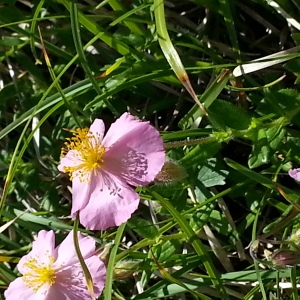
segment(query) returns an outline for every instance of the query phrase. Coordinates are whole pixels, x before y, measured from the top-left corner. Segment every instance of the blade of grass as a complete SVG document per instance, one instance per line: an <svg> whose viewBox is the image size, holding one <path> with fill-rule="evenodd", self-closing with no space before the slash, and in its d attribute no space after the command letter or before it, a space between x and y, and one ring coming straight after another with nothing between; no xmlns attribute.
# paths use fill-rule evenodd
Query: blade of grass
<svg viewBox="0 0 300 300"><path fill-rule="evenodd" d="M102 27L79 11L78 14L78 19L79 23L92 33L97 36L105 43L109 46L114 49L118 52L123 55L136 53L135 51L126 44L116 39L111 35L105 31ZM72 2L65 0L58 0L58 2L62 3L66 8L69 11L71 11Z"/></svg>
<svg viewBox="0 0 300 300"><path fill-rule="evenodd" d="M78 127L81 127L81 125L76 113L72 107L68 102L66 98L60 85L52 68L50 60L45 47L41 32L39 26L38 28L40 37L42 45L42 49L43 53L46 63L48 70L53 81L54 83L55 81L55 86L58 92L63 100L65 105L68 109L73 117Z"/></svg>
<svg viewBox="0 0 300 300"><path fill-rule="evenodd" d="M114 11L119 12L125 12L119 19L118 17L118 22L119 22L124 19L125 20L124 23L132 32L138 35L144 35L144 31L142 30L140 26L138 26L135 22L127 21L125 19L132 14L136 13L135 12L140 10L146 7L150 6L150 4L147 4L141 5L132 10L128 12L126 12L126 10L122 4L122 2L115 0L109 0L108 3L113 9ZM116 23L117 25L117 20L111 24L109 25L114 26Z"/></svg>
<svg viewBox="0 0 300 300"><path fill-rule="evenodd" d="M9 167L1 196L0 205L0 215L2 215L2 213L3 207L9 192L10 186L12 182L18 166L22 159L23 155L35 133L40 127L54 111L56 111L62 104L63 103L58 103L45 114L34 129L32 130L27 139L24 140L24 144L19 153L18 152L21 145L22 141L24 138L28 128L34 115L31 115L24 127L13 153Z"/></svg>
<svg viewBox="0 0 300 300"><path fill-rule="evenodd" d="M259 282L260 290L262 294L263 300L267 300L267 297L263 282L261 276L258 263L255 259L254 261L255 271L256 271L258 282ZM258 219L261 213L260 208L259 208L256 213L255 215L255 219L253 223L252 234L252 243L256 240L257 236L257 229Z"/></svg>
<svg viewBox="0 0 300 300"><path fill-rule="evenodd" d="M165 20L164 5L164 0L154 0L154 8L155 21L158 38L159 43L163 53L166 59L170 65L172 69L180 81L189 93L194 101L196 102L204 114L207 115L207 113L203 105L202 105L193 89L188 76L183 65L179 56L169 36Z"/></svg>
<svg viewBox="0 0 300 300"><path fill-rule="evenodd" d="M105 288L103 294L104 299L107 300L111 300L112 298L112 286L114 271L114 267L116 259L117 252L122 236L124 230L126 226L126 223L121 224L118 229L114 240L114 244L111 250L107 267L106 280Z"/></svg>
<svg viewBox="0 0 300 300"><path fill-rule="evenodd" d="M67 60L72 60L73 56L73 55L49 42L45 41L45 45L48 50L59 57L63 58ZM21 36L23 36L29 39L31 38L36 42L39 43L40 41L39 36L35 35L32 37L31 32L20 27L16 25L12 25L7 27L14 32L18 33ZM5 23L3 24L11 23L11 21L6 17L8 16L2 13L0 15L0 23Z"/></svg>
<svg viewBox="0 0 300 300"><path fill-rule="evenodd" d="M99 95L103 94L102 93L96 80L89 67L89 65L85 56L81 42L80 29L78 17L78 13L77 1L75 0L71 0L70 12L71 24L73 40L74 40L75 47L79 57L79 59L87 77L88 77L91 83L98 94ZM107 99L102 99L105 103L113 113L118 114L117 110L114 107Z"/></svg>
<svg viewBox="0 0 300 300"><path fill-rule="evenodd" d="M87 286L87 288L91 296L92 300L95 300L94 287L93 280L88 268L85 262L80 249L78 238L79 217L79 216L79 211L74 222L73 235L75 251L83 271Z"/></svg>
<svg viewBox="0 0 300 300"><path fill-rule="evenodd" d="M231 75L231 73L227 70L223 70L220 74L213 82L205 91L201 97L200 99L203 104L204 104L206 108L210 108L209 107L218 96L224 88L226 85ZM203 116L203 111L199 109L197 105L194 105L190 110L179 122L179 126L184 129L189 128L195 121L196 120L202 116Z"/></svg>
<svg viewBox="0 0 300 300"><path fill-rule="evenodd" d="M219 292L221 299L229 299L221 280L219 273L216 270L204 246L201 241L190 226L186 219L180 215L180 214L173 206L170 202L162 197L157 193L148 189L155 199L159 201L162 206L169 211L169 212L174 218L178 223L178 224L186 236L188 241L191 243L195 250L198 255L203 258L203 263L206 270L213 284Z"/></svg>
<svg viewBox="0 0 300 300"><path fill-rule="evenodd" d="M31 35L30 40L30 44L31 50L36 61L36 64L42 64L42 63L38 58L36 51L35 44L35 39L34 39L36 28L37 19L40 12L44 4L45 0L40 0L40 1L36 8L33 16L31 25L30 29Z"/></svg>
<svg viewBox="0 0 300 300"><path fill-rule="evenodd" d="M56 85L58 81L63 75L73 64L78 58L78 54L76 54L62 70L57 76L55 80L51 84L48 89L44 92L42 97L38 104L30 109L28 109L25 113L2 130L0 132L0 139L1 139L14 129L19 126L24 122L28 120L34 113L34 115L39 113L51 106L61 101L62 99L59 93L57 93L47 98L48 95L51 91ZM68 101L73 98L74 98L78 95L82 94L83 92L88 91L92 89L92 85L87 78L80 82L73 85L62 90L65 96ZM96 41L101 33L99 33L84 46L84 50L86 49ZM46 42L45 46L48 50ZM59 104L63 106L63 103Z"/></svg>
<svg viewBox="0 0 300 300"><path fill-rule="evenodd" d="M294 58L299 57L299 54L300 46L297 46L290 49L278 52L249 62L245 64L243 64L237 67L233 70L233 75L236 77L253 72L281 63Z"/></svg>
<svg viewBox="0 0 300 300"><path fill-rule="evenodd" d="M166 269L161 266L154 254L151 248L150 248L152 256L157 266L159 271L163 277L169 281L178 285L184 289L188 291L194 296L197 298L205 300L212 300L211 298L197 292L195 292L192 290L182 282L174 277L166 271Z"/></svg>
<svg viewBox="0 0 300 300"><path fill-rule="evenodd" d="M234 18L231 11L231 1L225 0L219 0L221 11L223 15L224 19L227 29L231 42L232 48L233 50L236 55L236 59L237 63L241 63L241 52L240 52L238 40L235 28L234 22Z"/></svg>
<svg viewBox="0 0 300 300"><path fill-rule="evenodd" d="M299 197L296 193L289 189L277 183L275 183L270 179L245 167L237 163L230 159L226 158L225 161L229 166L248 177L255 181L272 190L278 191L278 187L279 188L284 192L286 196L285 199L288 201L296 208L300 211L300 208Z"/></svg>
<svg viewBox="0 0 300 300"><path fill-rule="evenodd" d="M290 277L292 285L293 296L293 300L297 300L299 299L298 295L297 280L296 267L292 267L290 270Z"/></svg>

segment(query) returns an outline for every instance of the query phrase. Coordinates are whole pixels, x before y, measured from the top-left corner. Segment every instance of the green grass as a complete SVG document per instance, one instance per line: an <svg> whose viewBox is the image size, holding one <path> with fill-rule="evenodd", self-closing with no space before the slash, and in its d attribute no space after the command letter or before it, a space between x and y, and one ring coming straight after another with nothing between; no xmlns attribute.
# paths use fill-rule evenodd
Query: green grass
<svg viewBox="0 0 300 300"><path fill-rule="evenodd" d="M298 299L297 286L300 276L297 266L277 268L263 255L268 242L283 250L298 249L288 238L299 229L300 190L298 183L288 176L288 169L300 167L300 99L299 88L300 61L297 47L300 42L300 6L297 1L221 0L164 1L160 0L98 1L6 1L0 7L0 172L1 176L0 255L0 298L10 282L17 277L16 262L29 251L36 234L40 229L55 230L61 240L75 224L70 218L71 197L69 179L57 170L61 148L68 133L65 129L89 126L95 118L103 119L107 127L126 110L142 120L148 120L161 132L168 156L185 168L188 176L180 182L164 186L157 184L137 189L142 199L138 210L127 224L101 232L85 232L96 239L98 249L113 242L108 263L107 284L100 299ZM115 266L134 261L134 270L124 271L125 280L117 277ZM255 249L253 258L249 252L249 244L257 239L262 239L262 245ZM276 288L283 282L291 284L289 289ZM238 69L240 64L245 73L240 76ZM263 59L254 65L251 60Z"/></svg>

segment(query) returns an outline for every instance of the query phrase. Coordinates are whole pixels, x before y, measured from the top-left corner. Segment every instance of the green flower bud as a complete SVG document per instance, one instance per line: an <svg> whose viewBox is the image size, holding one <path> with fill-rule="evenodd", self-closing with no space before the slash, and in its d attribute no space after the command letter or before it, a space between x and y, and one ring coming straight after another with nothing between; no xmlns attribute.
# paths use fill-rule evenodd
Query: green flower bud
<svg viewBox="0 0 300 300"><path fill-rule="evenodd" d="M112 247L113 243L107 243L104 247L97 250L97 252L96 252L98 257L106 264L108 263L109 256L111 247Z"/></svg>
<svg viewBox="0 0 300 300"><path fill-rule="evenodd" d="M119 280L124 280L130 278L133 274L135 272L138 270L138 267L140 263L141 262L128 260L126 261L118 261L114 269L114 279Z"/></svg>

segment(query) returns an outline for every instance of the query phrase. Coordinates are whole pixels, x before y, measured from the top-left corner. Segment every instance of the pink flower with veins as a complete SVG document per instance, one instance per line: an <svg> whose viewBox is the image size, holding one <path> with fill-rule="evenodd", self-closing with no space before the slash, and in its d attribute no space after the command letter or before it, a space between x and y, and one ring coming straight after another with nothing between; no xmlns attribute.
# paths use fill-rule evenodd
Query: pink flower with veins
<svg viewBox="0 0 300 300"><path fill-rule="evenodd" d="M32 249L28 254L22 257L17 266L18 270L23 276L18 278L11 282L4 294L7 300L70 300L92 299L86 285L86 281L80 264L75 251L73 236L73 231L71 231L61 244L55 248L55 235L53 231L47 231L43 230L38 233L37 239L33 242ZM93 279L95 296L99 297L104 286L106 270L104 264L95 254L95 241L91 238L85 237L79 233L78 240L82 255Z"/></svg>
<svg viewBox="0 0 300 300"><path fill-rule="evenodd" d="M165 162L165 155L163 142L158 131L147 122L143 122L136 119L128 113L124 113L109 129L104 137L104 124L102 120L96 118L89 129L78 129L73 131L73 137L69 138L63 151L61 161L58 169L69 174L72 181L72 207L71 214L74 219L79 210L80 223L87 228L93 230L104 230L113 226L118 226L129 219L138 206L140 197L131 186L144 186L153 181Z"/></svg>

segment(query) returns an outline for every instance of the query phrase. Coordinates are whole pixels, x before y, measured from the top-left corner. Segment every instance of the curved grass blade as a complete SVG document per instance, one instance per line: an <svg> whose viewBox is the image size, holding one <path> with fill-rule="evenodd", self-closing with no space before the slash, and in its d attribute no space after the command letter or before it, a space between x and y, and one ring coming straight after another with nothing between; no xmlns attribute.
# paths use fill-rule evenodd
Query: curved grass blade
<svg viewBox="0 0 300 300"><path fill-rule="evenodd" d="M42 45L42 49L45 60L51 77L53 81L53 82L57 83L55 85L60 95L64 102L64 103L72 115L78 127L82 127L81 126L80 122L76 114L71 105L70 106L63 92L61 86L60 88L59 82L56 78L56 76L52 68L52 66L48 55L46 49L44 45L44 41L43 41L41 32L39 26L38 28L40 37Z"/></svg>
<svg viewBox="0 0 300 300"><path fill-rule="evenodd" d="M111 35L105 31L102 27L79 11L78 14L78 20L80 24L99 38L105 43L109 46L114 49L118 52L123 55L135 53L134 49L131 48L126 44L116 39ZM57 1L61 3L70 11L71 11L71 7L72 3L69 2L71 1L63 0L59 0Z"/></svg>
<svg viewBox="0 0 300 300"><path fill-rule="evenodd" d="M234 22L234 18L231 11L231 7L230 5L231 1L223 0L219 0L220 4L221 11L223 15L224 19L230 39L232 46L233 51L236 55L236 59L237 63L241 63L241 53L239 47L239 45L235 28Z"/></svg>
<svg viewBox="0 0 300 300"><path fill-rule="evenodd" d="M280 193L285 195L285 199L292 204L299 212L300 210L300 200L298 195L293 191L277 183L275 183L270 179L245 167L230 159L226 158L225 157L225 162L231 167L241 173L250 178L256 182L261 184L271 190L279 191L280 189Z"/></svg>
<svg viewBox="0 0 300 300"><path fill-rule="evenodd" d="M299 54L300 46L297 46L290 49L278 52L249 62L241 65L237 67L233 70L233 74L235 77L239 77L239 76L257 71L274 65L287 61L296 57L299 57Z"/></svg>
<svg viewBox="0 0 300 300"><path fill-rule="evenodd" d="M79 245L78 238L79 217L79 216L79 211L74 222L73 234L74 244L75 250L81 266L86 280L87 288L91 296L92 300L95 300L94 288L92 287L94 286L92 277L82 255Z"/></svg>
<svg viewBox="0 0 300 300"><path fill-rule="evenodd" d="M222 300L229 299L225 289L223 285L219 274L216 270L204 246L201 241L190 226L184 217L174 208L172 204L157 193L148 189L149 191L160 203L174 218L177 222L181 229L185 233L187 240L191 243L195 250L198 255L203 258L203 264L212 282L218 291Z"/></svg>
<svg viewBox="0 0 300 300"><path fill-rule="evenodd" d="M132 14L136 13L135 12L140 10L146 7L150 6L150 4L143 4L128 12L126 12L119 18L109 25L113 26L122 20L124 20L124 24L134 33L138 35L144 35L144 32L135 22L127 21L125 19ZM126 11L121 1L115 0L109 0L108 3L112 8L114 11L118 12L122 12Z"/></svg>
<svg viewBox="0 0 300 300"><path fill-rule="evenodd" d="M166 271L166 269L161 266L154 254L151 248L150 249L151 253L153 258L155 262L158 267L158 269L163 277L169 281L178 285L183 288L183 289L188 291L194 296L200 299L207 300L211 300L211 298L197 292L190 289L189 287L179 280L175 278L170 274Z"/></svg>
<svg viewBox="0 0 300 300"><path fill-rule="evenodd" d="M2 210L5 202L8 195L9 189L15 174L18 166L22 158L24 153L35 133L40 127L54 111L55 111L64 103L58 103L58 104L49 110L42 118L36 126L29 135L27 139L25 139L24 144L19 153L18 152L22 141L25 136L27 130L34 115L34 114L30 117L25 125L23 130L18 141L13 154L11 160L8 171L6 180L5 181L0 201L0 215L2 214Z"/></svg>
<svg viewBox="0 0 300 300"><path fill-rule="evenodd" d="M35 11L33 16L31 25L30 29L31 35L30 40L30 44L31 50L36 61L36 64L42 64L42 63L38 58L35 47L35 41L33 37L34 37L36 28L36 24L37 22L38 16L44 4L45 0L40 0L40 1Z"/></svg>
<svg viewBox="0 0 300 300"><path fill-rule="evenodd" d="M226 85L231 75L231 73L226 69L224 69L220 74L213 82L205 91L202 95L200 99L207 109L209 108L209 107L217 98ZM199 109L197 105L194 105L190 110L179 122L179 126L184 129L189 128L190 128L195 121L199 118L203 116L203 111Z"/></svg>
<svg viewBox="0 0 300 300"><path fill-rule="evenodd" d="M166 24L165 20L164 7L164 0L154 0L154 9L155 21L158 38L159 43L165 57L168 62L176 75L180 81L189 93L193 99L198 105L205 115L207 115L207 113L203 105L202 105L193 89L188 76L177 52L172 43L168 33Z"/></svg>
<svg viewBox="0 0 300 300"><path fill-rule="evenodd" d="M80 29L78 17L78 12L77 1L73 0L71 1L70 12L72 34L75 46L77 52L82 66L86 74L93 86L98 95L101 95L102 93L90 68L83 50L80 33ZM112 106L108 100L106 99L103 100L109 108L113 113L117 114L117 112L113 105Z"/></svg>
<svg viewBox="0 0 300 300"><path fill-rule="evenodd" d="M111 300L112 298L112 286L114 270L114 267L116 259L117 250L121 240L124 229L125 229L126 223L123 223L118 229L115 237L114 244L111 250L107 267L106 280L105 288L103 294L105 300Z"/></svg>
<svg viewBox="0 0 300 300"><path fill-rule="evenodd" d="M37 105L28 110L20 117L11 123L6 127L0 131L0 140L10 132L32 117L32 114L35 115L51 106L56 104L62 100L61 96L57 93L47 98L48 95L51 91L56 85L58 81L62 76L73 64L78 58L78 54L74 55L69 62L57 76L55 80L51 84L47 90L44 93L41 99ZM92 89L92 85L87 78L80 82L73 85L62 90L67 100L71 99L81 94L85 91L88 91ZM102 33L100 32L94 37L84 46L84 50L86 49L96 41ZM47 44L45 42L45 46L48 50ZM62 105L63 103L59 104Z"/></svg>

